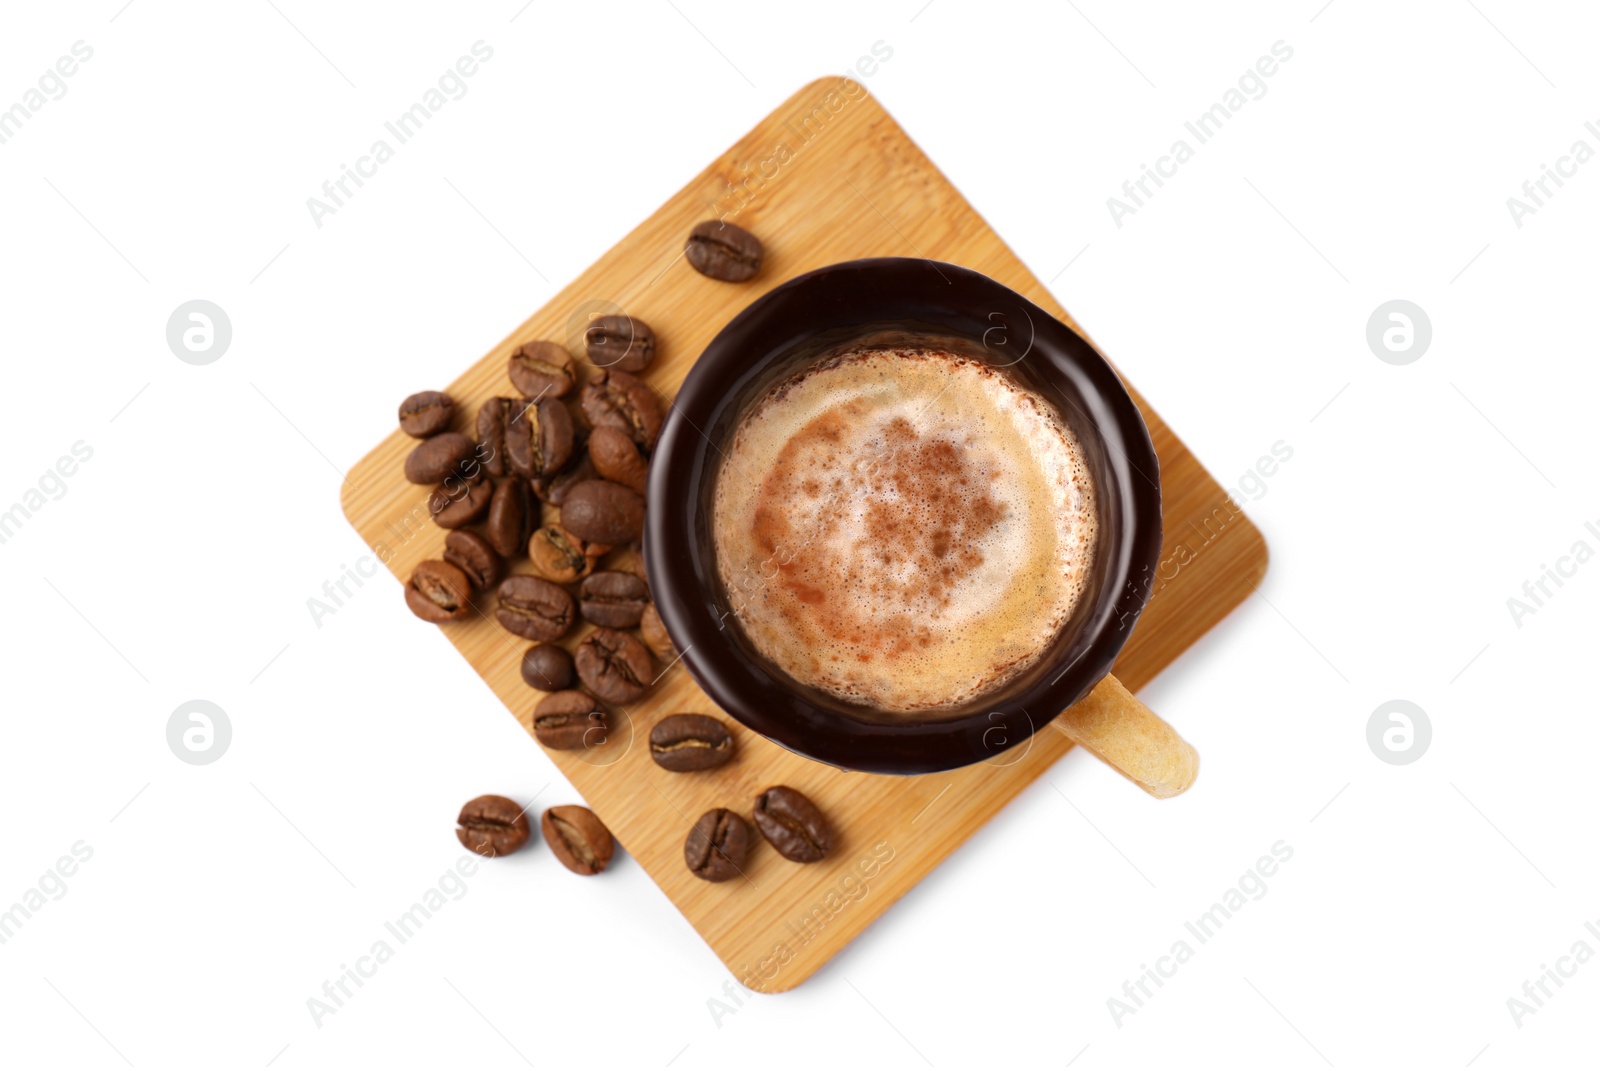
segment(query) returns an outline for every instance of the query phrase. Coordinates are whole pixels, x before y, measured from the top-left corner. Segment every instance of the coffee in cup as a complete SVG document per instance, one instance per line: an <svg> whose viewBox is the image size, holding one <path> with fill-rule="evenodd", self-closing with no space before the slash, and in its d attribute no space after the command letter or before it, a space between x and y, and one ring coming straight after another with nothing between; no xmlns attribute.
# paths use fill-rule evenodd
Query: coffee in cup
<svg viewBox="0 0 1600 1067"><path fill-rule="evenodd" d="M927 714L971 703L1011 682L1050 649L1084 594L1095 557L1098 526L1096 488L1080 440L1054 406L998 366L935 347L865 347L829 354L764 392L741 416L717 475L711 530L718 569L738 623L757 652L794 680L847 702L890 713Z"/></svg>

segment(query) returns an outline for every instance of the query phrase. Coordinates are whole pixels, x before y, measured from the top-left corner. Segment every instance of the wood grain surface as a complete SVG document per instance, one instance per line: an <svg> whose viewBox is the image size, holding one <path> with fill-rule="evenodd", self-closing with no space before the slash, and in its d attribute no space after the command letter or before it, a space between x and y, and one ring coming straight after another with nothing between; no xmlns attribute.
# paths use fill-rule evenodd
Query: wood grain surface
<svg viewBox="0 0 1600 1067"><path fill-rule="evenodd" d="M609 745L582 753L550 752L564 774L742 983L763 993L791 989L811 975L1063 754L1071 742L1049 727L992 761L944 774L907 778L845 773L795 755L729 721L739 747L733 763L705 774L670 775L650 761L646 740L651 725L669 713L695 711L726 719L680 666L672 665L645 700L629 708ZM536 339L560 340L581 357L581 333L591 315L621 311L646 320L656 331L659 353L645 380L665 399L672 397L698 354L728 320L766 290L810 269L861 257L908 254L961 264L1006 284L1077 328L1065 311L876 102L858 84L830 77L804 87L447 388L462 410L455 428L467 431L480 403L495 395L516 395L505 374L508 355L517 344ZM1266 569L1262 536L1137 393L1161 462L1165 543L1150 603L1114 671L1131 690L1143 685L1249 594ZM833 819L839 841L833 856L811 866L788 863L763 843L753 850L741 879L713 885L686 871L681 849L694 818L716 806L747 812L759 791L783 783L809 794ZM349 472L342 497L345 515L382 562L403 582L420 561L441 556L444 533L427 516L428 489L405 482L401 465L414 442L395 430ZM527 729L540 694L521 682L518 663L527 644L482 615L440 629ZM701 277L682 258L683 241L694 223L721 215L758 234L768 250L762 273L752 282L735 286ZM396 586L392 610L407 611ZM562 643L574 647L585 626ZM1149 818L1163 816L1153 800Z"/></svg>

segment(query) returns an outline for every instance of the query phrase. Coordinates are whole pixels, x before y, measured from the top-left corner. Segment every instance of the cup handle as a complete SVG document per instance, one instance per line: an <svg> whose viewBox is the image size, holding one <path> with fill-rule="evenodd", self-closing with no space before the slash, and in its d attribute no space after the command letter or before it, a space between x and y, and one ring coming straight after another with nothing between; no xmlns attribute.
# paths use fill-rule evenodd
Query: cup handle
<svg viewBox="0 0 1600 1067"><path fill-rule="evenodd" d="M1054 721L1062 732L1155 797L1163 799L1179 795L1192 785L1198 770L1197 750L1181 738L1173 728L1127 690L1116 678L1108 674L1083 699L1060 714Z"/></svg>

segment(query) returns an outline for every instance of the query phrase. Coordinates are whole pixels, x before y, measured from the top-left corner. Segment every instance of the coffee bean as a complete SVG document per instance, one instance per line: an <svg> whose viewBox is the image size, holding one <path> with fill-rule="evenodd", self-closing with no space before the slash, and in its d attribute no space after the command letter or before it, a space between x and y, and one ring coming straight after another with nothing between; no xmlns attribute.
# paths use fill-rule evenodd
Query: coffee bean
<svg viewBox="0 0 1600 1067"><path fill-rule="evenodd" d="M800 792L785 786L778 786L769 789L758 797L754 805L753 818L760 832L784 858L800 863L818 862L824 858L832 849L832 834L829 824L818 808Z"/></svg>
<svg viewBox="0 0 1600 1067"><path fill-rule="evenodd" d="M544 698L535 709L533 718L535 737L543 746L558 750L577 750L605 744L610 724L609 714L593 697L578 690L566 689Z"/></svg>
<svg viewBox="0 0 1600 1067"><path fill-rule="evenodd" d="M627 486L642 495L647 491L648 467L637 446L628 434L613 426L605 425L594 428L588 442L588 454L595 469L602 478Z"/></svg>
<svg viewBox="0 0 1600 1067"><path fill-rule="evenodd" d="M713 769L729 762L734 754L733 736L718 719L698 714L675 714L662 719L651 731L649 742L650 752L656 763L668 771L684 773Z"/></svg>
<svg viewBox="0 0 1600 1067"><path fill-rule="evenodd" d="M509 559L519 556L526 550L529 538L537 516L537 504L532 500L526 482L519 478L509 478L500 482L495 488L488 512L485 535L498 553Z"/></svg>
<svg viewBox="0 0 1600 1067"><path fill-rule="evenodd" d="M662 427L663 419L660 403L653 392L642 381L621 370L608 370L600 373L583 388L580 395L580 405L592 428L611 426L623 431L641 448L648 449L653 447Z"/></svg>
<svg viewBox="0 0 1600 1067"><path fill-rule="evenodd" d="M488 588L498 583L503 572L503 564L500 554L483 536L473 531L459 529L451 531L446 537L443 555L444 561L456 567L464 573L474 589Z"/></svg>
<svg viewBox="0 0 1600 1067"><path fill-rule="evenodd" d="M747 855L750 841L749 827L743 818L728 809L718 808L704 813L689 832L684 847L685 862L691 873L708 882L726 881L740 874Z"/></svg>
<svg viewBox="0 0 1600 1067"><path fill-rule="evenodd" d="M593 573L596 559L610 549L604 545L593 545L574 536L557 524L548 524L532 534L528 546L530 563L538 574L549 581L564 584L576 582Z"/></svg>
<svg viewBox="0 0 1600 1067"><path fill-rule="evenodd" d="M568 493L561 509L561 526L585 540L614 546L637 540L643 531L644 500L641 495L625 486L613 482L594 480L574 486Z"/></svg>
<svg viewBox="0 0 1600 1067"><path fill-rule="evenodd" d="M575 620L575 610L571 596L558 585L532 575L518 574L507 578L499 585L496 618L505 629L519 636L539 641L556 641L570 630Z"/></svg>
<svg viewBox="0 0 1600 1067"><path fill-rule="evenodd" d="M559 508L564 501L566 495L574 485L601 477L595 469L586 449L578 450L578 459L563 471L551 477L537 477L531 480L533 491L539 499Z"/></svg>
<svg viewBox="0 0 1600 1067"><path fill-rule="evenodd" d="M707 277L728 282L745 282L759 273L763 257L763 245L754 235L739 227L723 221L709 220L695 226L686 242L686 257L693 268Z"/></svg>
<svg viewBox="0 0 1600 1067"><path fill-rule="evenodd" d="M576 369L571 355L564 346L551 341L535 341L522 345L513 352L509 360L508 373L513 386L526 397L533 399L558 398L566 395L574 385L576 378Z"/></svg>
<svg viewBox="0 0 1600 1067"><path fill-rule="evenodd" d="M581 806L567 805L547 809L541 820L541 830L545 840L557 858L568 870L581 875L594 875L605 870L613 855L613 840L610 832L592 811Z"/></svg>
<svg viewBox="0 0 1600 1067"><path fill-rule="evenodd" d="M638 627L644 609L649 603L647 590L643 582L632 575L616 571L605 571L591 575L582 581L578 595L579 615L594 625L619 629Z"/></svg>
<svg viewBox="0 0 1600 1067"><path fill-rule="evenodd" d="M580 643L574 655L576 669L583 684L600 699L611 704L633 703L645 695L653 678L653 664L648 651L640 641L630 633L614 629L600 628L587 635Z"/></svg>
<svg viewBox="0 0 1600 1067"><path fill-rule="evenodd" d="M423 441L414 448L405 461L404 473L407 480L415 484L436 485L444 481L452 474L460 474L475 465L476 441L464 434L445 431Z"/></svg>
<svg viewBox="0 0 1600 1067"><path fill-rule="evenodd" d="M454 403L446 393L435 391L422 391L407 397L399 407L399 425L403 432L415 438L428 438L449 428L454 413Z"/></svg>
<svg viewBox="0 0 1600 1067"><path fill-rule="evenodd" d="M494 490L493 484L487 479L470 482L465 481L458 476L452 475L430 495L429 508L436 525L448 530L454 530L477 521L488 511Z"/></svg>
<svg viewBox="0 0 1600 1067"><path fill-rule="evenodd" d="M524 405L521 401L500 397L487 399L480 408L477 418L477 432L480 452L486 471L497 478L507 474L506 450L507 446L506 427Z"/></svg>
<svg viewBox="0 0 1600 1067"><path fill-rule="evenodd" d="M639 625L641 639L658 661L664 664L673 662L677 657L677 652L654 604L650 604L644 610Z"/></svg>
<svg viewBox="0 0 1600 1067"><path fill-rule="evenodd" d="M547 692L553 692L570 689L575 679L575 669L571 654L561 646L547 643L532 646L525 652L521 662L521 675L525 683L535 689Z"/></svg>
<svg viewBox="0 0 1600 1067"><path fill-rule="evenodd" d="M575 435L570 413L560 400L551 399L522 405L506 425L507 464L510 472L524 478L553 475L565 466L572 454Z"/></svg>
<svg viewBox="0 0 1600 1067"><path fill-rule="evenodd" d="M426 621L434 623L447 623L466 617L471 609L470 599L472 588L467 575L454 565L440 560L428 560L418 564L405 588L406 603L414 614Z"/></svg>
<svg viewBox="0 0 1600 1067"><path fill-rule="evenodd" d="M653 360L655 353L655 338L649 326L639 319L621 315L594 318L585 335L588 358L596 367L638 373L646 369Z"/></svg>
<svg viewBox="0 0 1600 1067"><path fill-rule="evenodd" d="M531 837L531 825L521 806L506 797L495 795L483 795L466 803L458 816L457 838L465 847L481 856L490 858L508 855L521 849Z"/></svg>

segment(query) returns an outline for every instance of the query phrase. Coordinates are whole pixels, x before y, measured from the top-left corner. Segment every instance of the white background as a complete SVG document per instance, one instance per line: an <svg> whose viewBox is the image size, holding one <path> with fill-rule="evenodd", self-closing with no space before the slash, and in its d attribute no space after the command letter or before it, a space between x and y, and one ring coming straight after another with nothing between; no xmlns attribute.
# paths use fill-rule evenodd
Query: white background
<svg viewBox="0 0 1600 1067"><path fill-rule="evenodd" d="M1588 563L1517 627L1505 602L1600 524L1592 463L1600 161L1586 165L1519 229L1505 202L1600 120L1592 8L1486 0L1120 5L899 0L778 6L681 0L615 5L513 0L450 5L96 0L8 7L0 40L0 106L10 106L79 39L94 55L0 152L5 375L0 511L19 501L81 439L94 454L0 551L5 660L0 909L19 901L78 840L94 854L0 951L0 1058L24 1064L570 1063L1040 1063L1498 1064L1592 1060L1600 962L1587 964L1518 1028L1505 1002L1600 922L1600 866L1594 851L1594 658L1600 563ZM1233 486L1280 440L1294 453L1246 504L1274 552L1264 588L1143 693L1204 753L1200 783L1184 798L1159 804L1075 751L804 987L782 996L729 1000L726 971L638 867L625 858L601 879L570 878L541 847L489 866L320 1029L305 1005L462 855L450 828L460 802L483 791L564 803L578 797L470 670L380 576L316 626L305 603L368 551L339 514L339 475L388 429L401 396L449 381L806 80L843 71L881 40L894 53L865 83L1224 483ZM304 204L480 38L495 50L467 88L320 230ZM1105 203L1281 39L1294 58L1135 215L1115 226ZM1106 1005L1280 839L1294 858L1120 1027ZM1432 318L1432 347L1409 367L1380 363L1364 341L1368 315L1395 297L1417 302ZM1433 721L1432 748L1409 767L1380 763L1364 738L1372 710L1396 697L1417 702ZM211 767L185 766L164 742L172 709L200 697L231 716L233 746ZM171 310L198 297L227 310L235 338L216 364L184 365L164 341Z"/></svg>

